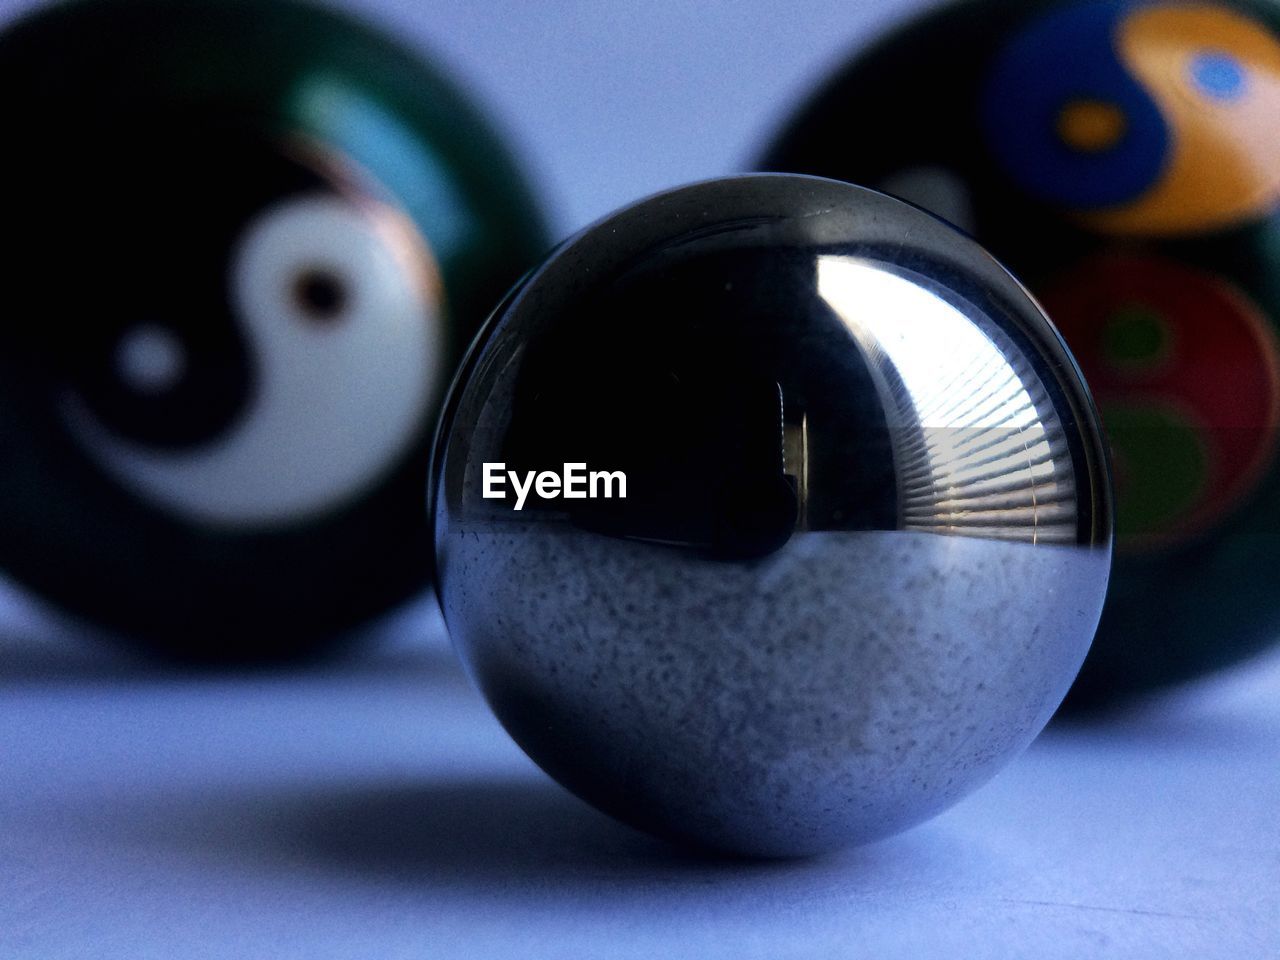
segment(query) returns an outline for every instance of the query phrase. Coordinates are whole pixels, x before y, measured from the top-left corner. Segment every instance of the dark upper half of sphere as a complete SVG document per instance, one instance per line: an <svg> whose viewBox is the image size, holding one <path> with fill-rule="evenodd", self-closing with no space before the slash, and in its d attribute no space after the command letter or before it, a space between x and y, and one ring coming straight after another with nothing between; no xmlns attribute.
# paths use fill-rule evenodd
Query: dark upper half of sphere
<svg viewBox="0 0 1280 960"><path fill-rule="evenodd" d="M975 243L913 207L861 188L807 177L757 176L704 183L654 197L601 222L560 248L495 314L471 353L447 409L437 452L438 507L448 520L563 520L605 534L693 549L728 560L766 555L801 530L914 530L1035 542L1099 545L1109 543L1111 522L1103 452L1092 404L1074 362L1050 324L1018 283ZM518 515L509 500L481 499L481 470L490 461L522 474L583 462L589 471L622 471L627 477L627 498L569 500L532 497Z"/></svg>

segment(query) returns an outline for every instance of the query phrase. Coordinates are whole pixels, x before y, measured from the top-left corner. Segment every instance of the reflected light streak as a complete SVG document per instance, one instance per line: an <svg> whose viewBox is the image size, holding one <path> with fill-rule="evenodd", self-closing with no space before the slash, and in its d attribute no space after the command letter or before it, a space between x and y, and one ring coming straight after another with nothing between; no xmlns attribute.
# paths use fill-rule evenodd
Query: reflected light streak
<svg viewBox="0 0 1280 960"><path fill-rule="evenodd" d="M1034 542L1075 542L1076 522L1073 464L1062 427L1039 380L1012 342L998 343L982 329L981 322L913 280L887 271L882 265L851 257L823 256L818 261L818 292L852 332L868 359L889 418L892 445L901 475L901 520L904 528L965 536Z"/></svg>

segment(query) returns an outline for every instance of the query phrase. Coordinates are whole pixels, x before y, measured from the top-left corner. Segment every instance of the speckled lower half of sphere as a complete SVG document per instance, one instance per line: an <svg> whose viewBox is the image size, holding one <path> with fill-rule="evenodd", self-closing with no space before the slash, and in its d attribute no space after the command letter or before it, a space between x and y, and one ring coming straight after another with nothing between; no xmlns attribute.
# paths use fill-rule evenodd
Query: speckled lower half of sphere
<svg viewBox="0 0 1280 960"><path fill-rule="evenodd" d="M1062 698L1097 621L1095 598L1105 587L1105 571L1073 549L894 532L812 533L793 538L784 549L751 565L708 565L652 545L612 543L572 530L525 523L497 533L459 526L449 547L458 583L445 614L501 721L535 737L538 756L558 758L550 773L587 799L649 830L726 849L770 856L815 852L850 841L874 840L925 819L984 782L1043 727ZM1039 602L992 604L993 583Z"/></svg>

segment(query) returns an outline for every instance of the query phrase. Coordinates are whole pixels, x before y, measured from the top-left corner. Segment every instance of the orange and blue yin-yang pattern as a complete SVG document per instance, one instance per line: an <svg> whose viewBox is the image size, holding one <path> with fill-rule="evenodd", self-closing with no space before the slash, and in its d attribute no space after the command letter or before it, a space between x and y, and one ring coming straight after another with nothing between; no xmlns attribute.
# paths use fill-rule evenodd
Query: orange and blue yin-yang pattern
<svg viewBox="0 0 1280 960"><path fill-rule="evenodd" d="M981 108L987 141L1001 168L1023 189L1039 199L1067 209L1085 226L1100 233L1124 236L1185 236L1233 227L1267 216L1280 202L1280 39L1265 25L1241 13L1211 4L1095 0L1052 11L1029 24L1002 49L988 75Z"/></svg>

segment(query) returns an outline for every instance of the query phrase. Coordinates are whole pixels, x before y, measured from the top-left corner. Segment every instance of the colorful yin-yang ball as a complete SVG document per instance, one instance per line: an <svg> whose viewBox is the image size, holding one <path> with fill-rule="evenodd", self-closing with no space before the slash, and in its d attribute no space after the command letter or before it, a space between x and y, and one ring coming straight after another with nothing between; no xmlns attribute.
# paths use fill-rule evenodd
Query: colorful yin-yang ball
<svg viewBox="0 0 1280 960"><path fill-rule="evenodd" d="M0 32L0 112L4 117L6 314L0 321L0 570L58 607L159 653L190 659L272 659L321 649L346 630L427 588L430 566L423 497L427 440L454 364L487 311L544 247L542 223L509 153L467 98L416 52L335 10L284 0L82 0L39 9Z"/></svg>
<svg viewBox="0 0 1280 960"><path fill-rule="evenodd" d="M965 229L1000 257L1040 299L1083 366L1108 431L1117 483L1117 558L1100 633L1068 703L1080 705L1111 703L1242 660L1280 637L1280 345L1280 6L1260 0L974 0L924 14L858 54L792 117L759 163L763 169L825 175L871 186L910 201Z"/></svg>

